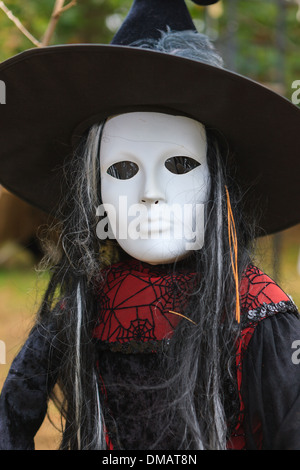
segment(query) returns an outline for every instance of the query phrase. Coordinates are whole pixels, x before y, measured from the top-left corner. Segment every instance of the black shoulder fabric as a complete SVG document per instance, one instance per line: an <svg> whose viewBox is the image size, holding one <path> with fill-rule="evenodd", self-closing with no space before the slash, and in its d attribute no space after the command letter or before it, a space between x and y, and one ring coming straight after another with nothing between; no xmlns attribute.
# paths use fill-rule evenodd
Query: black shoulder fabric
<svg viewBox="0 0 300 470"><path fill-rule="evenodd" d="M277 450L300 450L300 365L295 347L299 348L300 332L300 322L299 315L290 313L280 313L262 321L258 324L251 340L244 358L243 369L242 392L245 408L245 419L246 449Z"/></svg>
<svg viewBox="0 0 300 470"><path fill-rule="evenodd" d="M41 325L37 325L32 330L26 342L13 362L3 387L0 399L0 450L30 450L34 449L34 436L41 425L45 416L47 409L48 396L56 381L55 364L50 368L53 372L49 372L49 363L51 355L51 340L48 333Z"/></svg>

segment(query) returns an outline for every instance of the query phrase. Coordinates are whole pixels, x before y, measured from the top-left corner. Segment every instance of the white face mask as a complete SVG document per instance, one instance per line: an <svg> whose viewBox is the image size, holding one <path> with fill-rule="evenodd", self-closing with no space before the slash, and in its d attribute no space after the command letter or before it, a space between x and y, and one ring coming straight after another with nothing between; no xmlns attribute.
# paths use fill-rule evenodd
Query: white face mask
<svg viewBox="0 0 300 470"><path fill-rule="evenodd" d="M190 118L151 112L133 112L110 118L105 125L101 143L100 156L102 201L108 216L114 236L123 250L136 259L152 264L170 263L185 257L194 249L199 249L203 246L204 234L204 213L203 209L209 195L210 179L206 156L207 150L206 132L203 125Z"/></svg>

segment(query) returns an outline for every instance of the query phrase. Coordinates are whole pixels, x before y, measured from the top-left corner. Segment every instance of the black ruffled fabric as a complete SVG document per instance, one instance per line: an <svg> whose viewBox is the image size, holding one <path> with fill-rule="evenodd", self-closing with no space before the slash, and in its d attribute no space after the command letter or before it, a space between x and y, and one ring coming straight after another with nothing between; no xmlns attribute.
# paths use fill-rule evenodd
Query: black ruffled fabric
<svg viewBox="0 0 300 470"><path fill-rule="evenodd" d="M14 360L12 364L2 390L0 400L0 450L30 450L34 449L34 437L44 419L47 409L48 397L56 382L57 376L57 359L52 356L51 349L51 339L49 339L49 333L40 325L36 325L32 330L25 344Z"/></svg>
<svg viewBox="0 0 300 470"><path fill-rule="evenodd" d="M286 312L274 315L261 321L256 327L243 360L243 371L242 394L245 405L244 425L247 449L295 449L300 450L300 364L293 364L292 355L295 351L292 347L293 342L300 339L300 321L298 315ZM159 436L161 425L159 411L164 398L159 391L137 393L133 384L143 385L159 381L159 367L156 354L146 354L124 355L110 351L100 351L99 356L103 378L107 382L109 395L105 405L108 424L113 439L119 448L148 449L153 445L158 449L175 449L180 439L180 428L171 427L166 434L166 439L154 445ZM12 364L0 398L0 449L34 449L34 437L44 418L47 407L48 396L56 381L56 372L60 359L51 356L51 341L45 335L45 330L38 325L32 331L26 343ZM121 391L111 385L117 382L123 386Z"/></svg>
<svg viewBox="0 0 300 470"><path fill-rule="evenodd" d="M279 313L260 322L256 328L245 355L243 363L243 374L242 393L245 406L245 418L244 423L247 449L282 450L300 450L300 363L297 364L297 355L292 343L300 340L300 321L298 315Z"/></svg>

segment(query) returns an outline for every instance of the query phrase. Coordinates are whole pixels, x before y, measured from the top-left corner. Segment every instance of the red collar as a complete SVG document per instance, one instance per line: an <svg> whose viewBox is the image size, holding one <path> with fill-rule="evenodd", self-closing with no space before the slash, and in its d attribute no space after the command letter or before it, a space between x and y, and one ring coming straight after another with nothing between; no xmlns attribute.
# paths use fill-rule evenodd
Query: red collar
<svg viewBox="0 0 300 470"><path fill-rule="evenodd" d="M99 318L94 333L94 337L103 341L125 343L131 341L137 341L141 342L162 340L171 336L181 317L171 312L183 312L189 296L195 284L196 274L191 272L185 267L175 272L173 265L165 266L154 266L134 260L115 264L102 271L104 280L96 287L99 310Z"/></svg>

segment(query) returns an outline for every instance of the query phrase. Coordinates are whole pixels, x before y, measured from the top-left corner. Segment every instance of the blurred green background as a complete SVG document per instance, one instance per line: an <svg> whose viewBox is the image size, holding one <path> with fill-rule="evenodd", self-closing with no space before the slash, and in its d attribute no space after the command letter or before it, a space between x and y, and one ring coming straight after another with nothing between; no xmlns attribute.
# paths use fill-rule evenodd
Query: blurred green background
<svg viewBox="0 0 300 470"><path fill-rule="evenodd" d="M260 82L290 99L294 90L291 84L300 77L300 0L224 0L208 8L198 7L190 1L186 2L199 32L208 34L224 57L226 67ZM37 228L44 223L43 215L3 190L0 193L0 340L6 344L5 364L0 364L0 389L13 358L25 339L32 324L37 307L48 277L47 273L37 274L36 268L41 255L41 248L37 236ZM89 43L108 43L122 22L132 4L132 0L77 0L76 5L64 12L58 22L50 44ZM255 261L291 295L296 303L300 306L300 225L275 235L259 240L255 251ZM7 0L3 3L39 41L43 38L54 6L55 0ZM26 38L0 8L0 62L18 53L35 46ZM36 448L41 449L52 449L57 447L58 434L47 418L36 438ZM60 427L59 418L54 409L50 407L51 419Z"/></svg>
<svg viewBox="0 0 300 470"><path fill-rule="evenodd" d="M300 44L300 23L299 0L223 0L207 8L200 7L187 0L186 2L199 32L207 33L216 43L217 47L223 54L227 67L260 81L272 84L280 83L285 86L289 96L292 81L300 78L299 48ZM133 0L77 0L76 6L72 7L60 17L51 44L82 43L108 43L124 19ZM35 38L41 40L45 32L54 4L54 0L5 0L5 5L19 19ZM0 9L0 61L33 46L22 34L5 14Z"/></svg>

